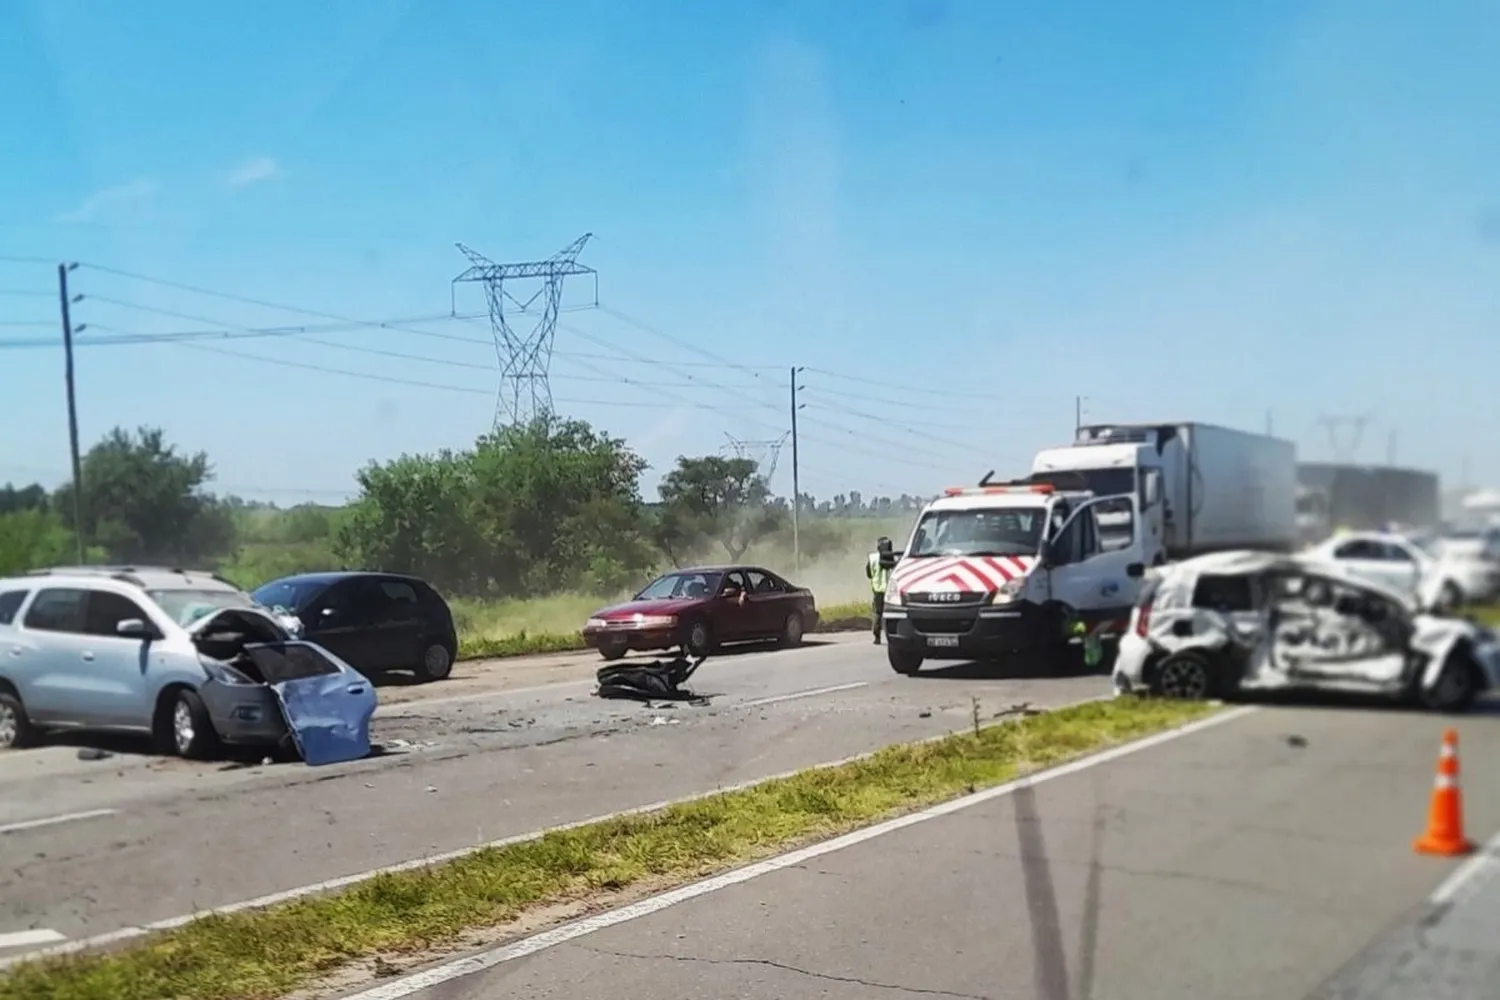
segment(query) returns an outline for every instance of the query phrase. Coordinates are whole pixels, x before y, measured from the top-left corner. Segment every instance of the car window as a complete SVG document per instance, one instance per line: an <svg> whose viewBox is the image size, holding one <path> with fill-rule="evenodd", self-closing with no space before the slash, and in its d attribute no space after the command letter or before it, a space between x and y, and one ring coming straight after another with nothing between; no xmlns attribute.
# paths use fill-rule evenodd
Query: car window
<svg viewBox="0 0 1500 1000"><path fill-rule="evenodd" d="M1395 544L1388 543L1382 546L1384 557L1386 561L1411 563L1415 561L1413 556L1405 547Z"/></svg>
<svg viewBox="0 0 1500 1000"><path fill-rule="evenodd" d="M737 588L748 593L748 588L745 576L741 571L736 570L726 574L721 591L722 592L732 588Z"/></svg>
<svg viewBox="0 0 1500 1000"><path fill-rule="evenodd" d="M399 606L406 607L415 607L420 603L417 591L409 582L397 580L382 580L378 585L388 600Z"/></svg>
<svg viewBox="0 0 1500 1000"><path fill-rule="evenodd" d="M368 578L353 578L334 584L319 603L322 607L334 609L339 613L339 623L346 624L378 620L389 603L389 599L378 583Z"/></svg>
<svg viewBox="0 0 1500 1000"><path fill-rule="evenodd" d="M1194 589L1192 603L1194 607L1208 609L1224 613L1255 611L1254 589L1252 578L1245 575L1205 575L1200 577Z"/></svg>
<svg viewBox="0 0 1500 1000"><path fill-rule="evenodd" d="M1337 548L1334 553L1334 558L1339 559L1380 560L1384 556L1380 546L1365 540L1353 540L1345 543Z"/></svg>
<svg viewBox="0 0 1500 1000"><path fill-rule="evenodd" d="M776 581L766 573L760 571L750 570L745 574L748 579L751 593L760 594L767 594L776 593L781 590Z"/></svg>
<svg viewBox="0 0 1500 1000"><path fill-rule="evenodd" d="M81 589L67 588L49 588L40 591L32 602L27 611L24 621L25 628L42 631L84 633L86 617L87 592Z"/></svg>
<svg viewBox="0 0 1500 1000"><path fill-rule="evenodd" d="M152 620L137 603L122 595L110 591L89 590L83 631L87 634L98 636L118 636L117 627L119 622L128 619L138 619L149 624Z"/></svg>
<svg viewBox="0 0 1500 1000"><path fill-rule="evenodd" d="M10 625L29 591L23 590L13 590L0 593L0 625Z"/></svg>

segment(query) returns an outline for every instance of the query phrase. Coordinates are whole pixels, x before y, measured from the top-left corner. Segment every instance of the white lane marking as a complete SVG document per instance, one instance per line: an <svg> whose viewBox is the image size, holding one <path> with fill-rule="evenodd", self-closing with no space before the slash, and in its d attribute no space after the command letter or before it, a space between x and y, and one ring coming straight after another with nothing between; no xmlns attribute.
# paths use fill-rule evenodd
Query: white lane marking
<svg viewBox="0 0 1500 1000"><path fill-rule="evenodd" d="M779 703L798 699L851 690L867 686L869 682L861 681L836 685L750 700L740 703L738 707L748 708Z"/></svg>
<svg viewBox="0 0 1500 1000"><path fill-rule="evenodd" d="M307 897L341 890L382 875L425 868L460 859L485 849L494 849L539 839L547 834L650 812L756 786L763 783L787 778L809 771L839 767L874 757L878 750L743 781L709 790L627 809L373 869L137 926L125 927L99 935L0 959L0 972L24 962L111 946L154 933L176 929L205 917L267 908ZM1106 694L1058 706L1053 711L1082 704L1113 699L1113 695ZM934 742L948 737L952 733L942 733L907 744ZM1249 706L1229 714L1236 716L1257 710L1259 706Z"/></svg>
<svg viewBox="0 0 1500 1000"><path fill-rule="evenodd" d="M108 816L117 814L117 810L106 808L17 822L0 826L0 835L41 828L71 822Z"/></svg>
<svg viewBox="0 0 1500 1000"><path fill-rule="evenodd" d="M1497 833L1477 849L1476 853L1459 865L1429 896L1429 903L1436 906L1459 902L1476 891L1500 872L1500 833Z"/></svg>
<svg viewBox="0 0 1500 1000"><path fill-rule="evenodd" d="M0 949L48 944L67 940L65 935L51 929L36 929L24 931L7 933L0 933Z"/></svg>
<svg viewBox="0 0 1500 1000"><path fill-rule="evenodd" d="M1245 706L1002 785L913 813L818 844L760 862L610 911L556 927L504 946L431 968L348 996L343 1000L400 1000L416 993L544 950L604 929L653 914L675 905L797 865L933 819L943 817L1010 794L1023 787L1033 786L1071 775L1240 718L1258 710L1258 706Z"/></svg>

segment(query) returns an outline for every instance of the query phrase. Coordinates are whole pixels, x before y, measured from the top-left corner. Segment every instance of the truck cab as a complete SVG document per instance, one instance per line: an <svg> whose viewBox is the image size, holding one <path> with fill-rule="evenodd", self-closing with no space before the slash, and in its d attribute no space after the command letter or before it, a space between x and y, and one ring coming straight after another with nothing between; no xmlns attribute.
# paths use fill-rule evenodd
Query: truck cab
<svg viewBox="0 0 1500 1000"><path fill-rule="evenodd" d="M1101 637L1118 634L1127 619L1146 565L1145 540L1135 495L1096 496L1092 492L1062 490L1052 483L1029 481L951 488L924 509L888 585L882 623L891 667L903 675L917 672L925 659L995 660L1017 651L1060 653L1078 639L1079 626Z"/></svg>
<svg viewBox="0 0 1500 1000"><path fill-rule="evenodd" d="M1166 553L1176 545L1182 533L1178 512L1182 499L1174 503L1164 485L1184 479L1186 458L1181 441L1161 440L1155 436L1120 433L1112 427L1081 427L1073 445L1042 450L1033 458L1032 477L1047 479L1059 485L1070 484L1098 495L1129 495L1135 497L1139 520L1145 532L1142 541L1146 563L1157 566L1166 561ZM1112 529L1119 523L1120 513L1108 515L1102 525Z"/></svg>

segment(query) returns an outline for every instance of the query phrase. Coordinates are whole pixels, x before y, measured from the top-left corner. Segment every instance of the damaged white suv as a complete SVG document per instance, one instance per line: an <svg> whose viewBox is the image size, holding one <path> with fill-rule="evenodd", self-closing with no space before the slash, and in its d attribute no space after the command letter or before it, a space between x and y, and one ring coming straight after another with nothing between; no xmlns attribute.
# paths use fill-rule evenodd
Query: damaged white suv
<svg viewBox="0 0 1500 1000"><path fill-rule="evenodd" d="M1468 620L1422 612L1407 595L1367 579L1338 563L1309 557L1249 551L1208 555L1151 570L1144 579L1112 673L1117 694L1139 693L1194 699L1225 696L1241 691L1305 688L1381 695L1443 711L1462 711L1500 678L1500 645L1490 631Z"/></svg>
<svg viewBox="0 0 1500 1000"><path fill-rule="evenodd" d="M137 567L75 567L44 570L0 581L0 749L27 745L48 730L70 729L148 733L161 751L196 758L213 756L223 744L295 748L310 765L353 759L369 754L369 724L378 700L369 680L318 645L296 640L282 621L228 581L212 575L173 569Z"/></svg>

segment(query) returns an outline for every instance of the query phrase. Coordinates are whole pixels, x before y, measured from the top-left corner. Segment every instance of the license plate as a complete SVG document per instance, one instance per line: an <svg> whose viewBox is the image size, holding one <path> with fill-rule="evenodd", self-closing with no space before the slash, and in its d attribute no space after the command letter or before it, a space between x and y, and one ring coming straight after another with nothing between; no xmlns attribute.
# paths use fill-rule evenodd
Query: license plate
<svg viewBox="0 0 1500 1000"><path fill-rule="evenodd" d="M926 642L929 647L943 647L950 648L959 646L959 638L956 636L933 635L927 637Z"/></svg>

